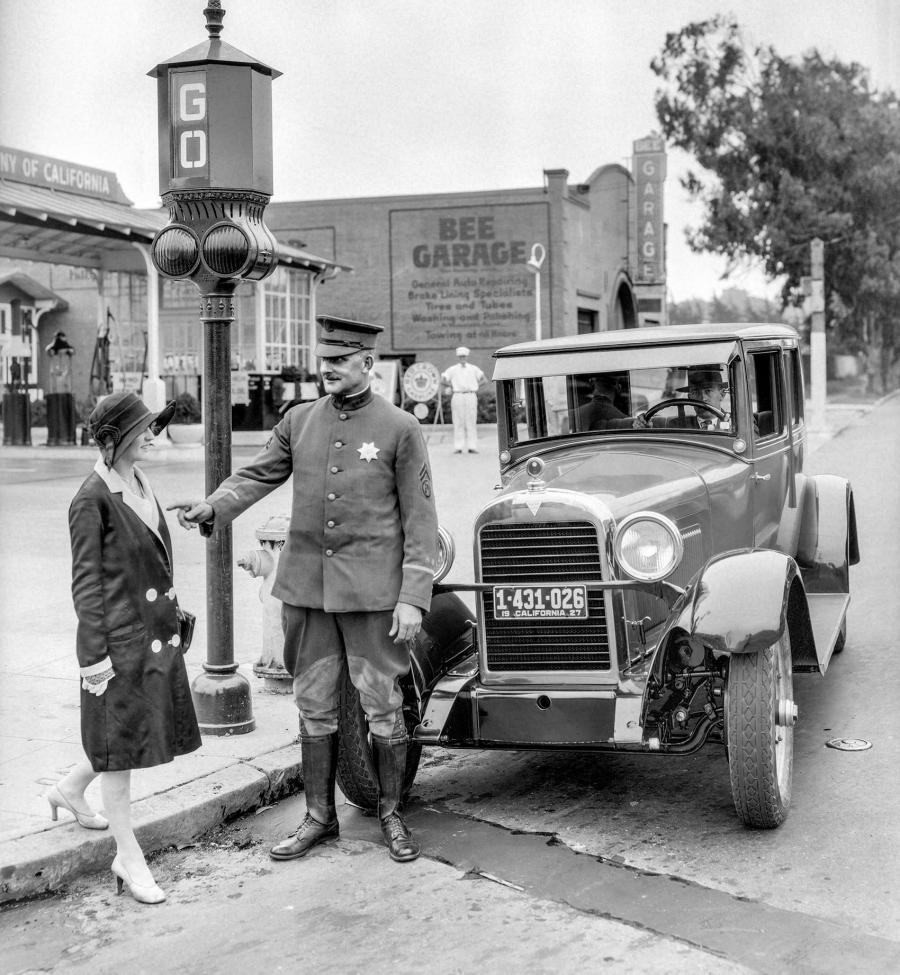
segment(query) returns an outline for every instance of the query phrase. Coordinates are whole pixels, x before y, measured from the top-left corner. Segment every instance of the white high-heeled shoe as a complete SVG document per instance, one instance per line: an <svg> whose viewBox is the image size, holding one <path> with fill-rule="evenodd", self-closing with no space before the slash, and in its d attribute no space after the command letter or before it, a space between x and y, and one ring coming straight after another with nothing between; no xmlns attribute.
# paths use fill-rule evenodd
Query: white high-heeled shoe
<svg viewBox="0 0 900 975"><path fill-rule="evenodd" d="M56 822L58 818L58 810L60 806L70 812L75 818L79 825L86 829L103 830L107 829L109 824L105 817L90 810L84 812L75 808L62 792L56 784L47 792L46 797L51 809L51 819Z"/></svg>
<svg viewBox="0 0 900 975"><path fill-rule="evenodd" d="M138 885L133 881L125 868L121 864L117 855L112 862L111 869L116 878L117 894L121 895L123 891L123 884L127 886L133 898L140 903L153 904L164 902L166 898L165 894L155 881L147 885Z"/></svg>

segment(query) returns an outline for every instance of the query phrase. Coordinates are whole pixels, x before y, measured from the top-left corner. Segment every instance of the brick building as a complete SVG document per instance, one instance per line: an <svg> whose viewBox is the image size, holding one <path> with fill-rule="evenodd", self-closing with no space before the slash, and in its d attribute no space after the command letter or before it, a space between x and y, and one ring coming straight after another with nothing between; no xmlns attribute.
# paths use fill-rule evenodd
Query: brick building
<svg viewBox="0 0 900 975"><path fill-rule="evenodd" d="M634 177L623 165L601 165L585 183L571 184L567 170L546 170L540 187L477 192L270 203L266 223L279 239L353 269L334 278L320 296L320 311L384 324L387 332L381 343L381 357L434 362L440 370L453 363L455 347L463 343L472 349L472 360L488 373L494 349L523 340L665 323L664 228L662 217L662 183L666 170L662 141L652 136L635 144ZM538 276L530 266L544 255Z"/></svg>
<svg viewBox="0 0 900 975"><path fill-rule="evenodd" d="M571 183L565 169L545 170L540 187L475 192L269 203L265 220L280 242L278 270L260 283L242 282L236 294L236 319L231 329L234 402L247 405L265 392L265 410L235 411L235 422L271 426L279 403L300 393L287 377L308 379L316 365L312 355L317 312L359 318L385 325L380 355L404 367L415 361L432 363L442 370L454 361L454 348L463 343L489 376L493 350L520 341L665 322L665 275L663 211L664 145L657 135L635 142L632 170L618 164L602 165L583 183ZM95 357L98 336L106 336L114 388L140 388L145 378L164 384L166 397L184 390L200 395L202 356L197 291L191 282L160 280L149 258L149 243L167 220L164 211L134 209L112 173L0 146L0 383L25 382L33 399L46 390L49 366L42 349L60 329L74 348L71 389L80 402L96 394Z"/></svg>

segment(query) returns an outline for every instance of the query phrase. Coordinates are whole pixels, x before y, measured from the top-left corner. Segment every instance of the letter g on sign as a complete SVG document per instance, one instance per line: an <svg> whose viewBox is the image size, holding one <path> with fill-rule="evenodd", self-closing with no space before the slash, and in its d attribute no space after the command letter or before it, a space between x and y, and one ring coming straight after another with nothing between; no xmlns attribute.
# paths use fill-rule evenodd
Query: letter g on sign
<svg viewBox="0 0 900 975"><path fill-rule="evenodd" d="M206 97L205 82L194 82L181 85L179 93L179 121L201 121L206 115Z"/></svg>

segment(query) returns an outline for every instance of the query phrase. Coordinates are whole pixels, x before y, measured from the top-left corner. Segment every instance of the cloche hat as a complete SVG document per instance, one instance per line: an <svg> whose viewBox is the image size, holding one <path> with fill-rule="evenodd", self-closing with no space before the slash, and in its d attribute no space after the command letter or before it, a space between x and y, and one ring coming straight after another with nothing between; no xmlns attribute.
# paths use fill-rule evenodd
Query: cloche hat
<svg viewBox="0 0 900 975"><path fill-rule="evenodd" d="M141 399L134 392L120 392L103 397L93 410L88 421L89 433L103 454L107 467L111 467L119 455L140 435L150 427L156 436L169 424L175 412L175 402L171 401L158 413L151 412Z"/></svg>

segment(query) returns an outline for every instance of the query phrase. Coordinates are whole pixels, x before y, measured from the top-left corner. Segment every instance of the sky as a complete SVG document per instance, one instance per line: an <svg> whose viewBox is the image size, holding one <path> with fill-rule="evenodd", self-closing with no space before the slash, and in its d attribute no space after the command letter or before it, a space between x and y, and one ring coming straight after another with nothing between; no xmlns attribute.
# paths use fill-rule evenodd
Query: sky
<svg viewBox="0 0 900 975"><path fill-rule="evenodd" d="M545 169L567 169L571 183L585 182L597 167L614 162L629 166L633 141L658 130L653 104L658 82L649 65L670 32L718 13L734 13L751 41L773 45L779 54L796 56L810 49L868 67L874 87L900 89L900 0L742 0L728 4L705 0L458 0L446 4L418 0L225 0L223 40L284 73L273 84L274 200L304 200L540 187ZM139 207L159 207L156 82L146 74L157 64L205 40L204 0L0 0L0 145L113 171L128 197ZM668 287L671 300L707 298L731 286L772 297L778 289L750 266L723 280L724 262L710 255L692 255L684 240L685 228L700 223L701 213L677 183L691 161L678 151L670 152L664 214L668 225Z"/></svg>

